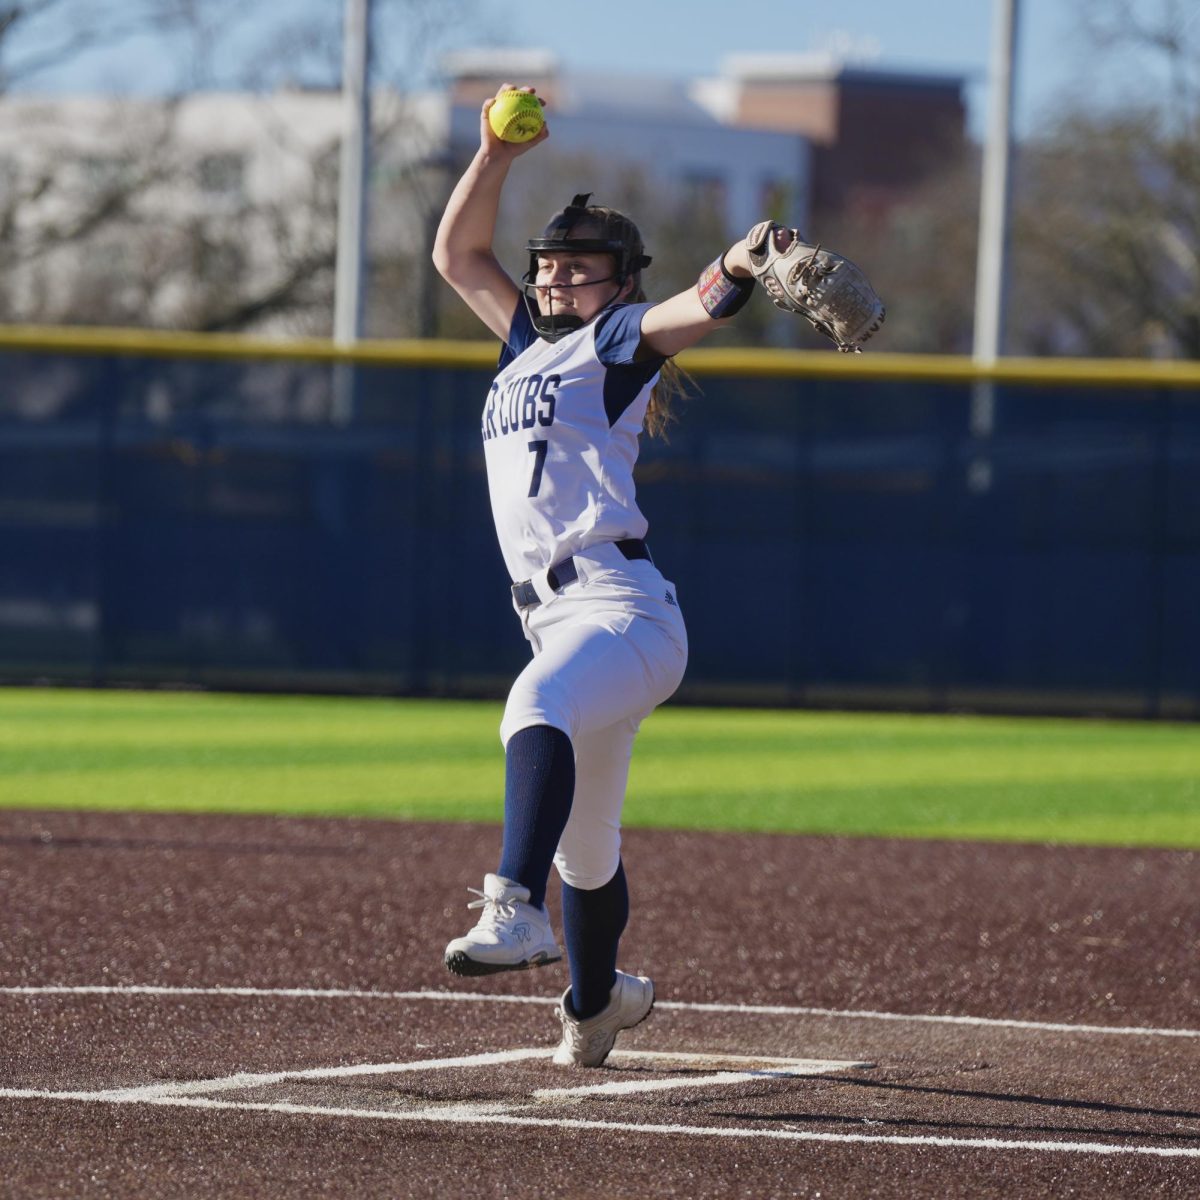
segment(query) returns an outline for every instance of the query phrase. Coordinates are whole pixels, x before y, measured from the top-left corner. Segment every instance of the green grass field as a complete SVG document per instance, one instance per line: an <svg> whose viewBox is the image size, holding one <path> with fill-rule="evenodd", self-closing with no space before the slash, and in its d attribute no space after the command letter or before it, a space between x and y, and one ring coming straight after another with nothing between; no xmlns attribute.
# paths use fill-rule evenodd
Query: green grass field
<svg viewBox="0 0 1200 1200"><path fill-rule="evenodd" d="M628 825L687 828L1182 847L1200 847L1200 726L1052 719L667 708L646 722L635 755L625 819ZM417 819L497 821L500 817L503 761L497 734L501 706L490 703L204 694L0 689L0 806L30 808L228 812Z"/></svg>

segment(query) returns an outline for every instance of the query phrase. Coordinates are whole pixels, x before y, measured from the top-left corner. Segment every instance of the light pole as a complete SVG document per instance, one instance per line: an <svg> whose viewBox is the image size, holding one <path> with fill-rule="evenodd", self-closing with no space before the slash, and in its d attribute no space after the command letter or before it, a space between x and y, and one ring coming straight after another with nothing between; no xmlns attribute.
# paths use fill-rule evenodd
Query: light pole
<svg viewBox="0 0 1200 1200"><path fill-rule="evenodd" d="M990 93L988 126L984 148L976 285L973 355L977 366L993 365L1002 350L1005 291L1012 135L1013 86L1018 0L995 0L989 74Z"/></svg>
<svg viewBox="0 0 1200 1200"><path fill-rule="evenodd" d="M369 166L370 105L368 76L371 0L344 0L342 98L343 119L340 162L335 286L334 341L339 346L352 346L362 333L363 284L367 217L366 188Z"/></svg>
<svg viewBox="0 0 1200 1200"><path fill-rule="evenodd" d="M989 72L989 117L984 149L978 241L972 358L977 368L992 368L1002 352L1007 273L1014 70L1018 0L994 0L992 39ZM991 490L992 464L986 452L986 440L991 437L995 423L995 383L991 378L977 378L972 386L969 421L970 433L977 447L968 468L967 485L970 492L981 493Z"/></svg>

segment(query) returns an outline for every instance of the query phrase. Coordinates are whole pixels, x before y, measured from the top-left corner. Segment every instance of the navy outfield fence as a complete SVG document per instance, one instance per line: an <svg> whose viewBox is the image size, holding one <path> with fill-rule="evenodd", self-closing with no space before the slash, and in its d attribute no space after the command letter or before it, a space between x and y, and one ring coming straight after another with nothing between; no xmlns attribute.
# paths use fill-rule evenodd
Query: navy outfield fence
<svg viewBox="0 0 1200 1200"><path fill-rule="evenodd" d="M1114 362L1009 361L982 375L963 359L705 350L682 356L698 386L666 442L643 441L638 488L656 561L678 588L692 643L684 701L1083 713L1192 719L1200 715L1200 366ZM491 527L478 420L496 351L482 343L371 343L349 354L324 343L265 343L232 338L105 331L0 330L0 680L15 683L170 686L460 696L499 696L527 658Z"/></svg>

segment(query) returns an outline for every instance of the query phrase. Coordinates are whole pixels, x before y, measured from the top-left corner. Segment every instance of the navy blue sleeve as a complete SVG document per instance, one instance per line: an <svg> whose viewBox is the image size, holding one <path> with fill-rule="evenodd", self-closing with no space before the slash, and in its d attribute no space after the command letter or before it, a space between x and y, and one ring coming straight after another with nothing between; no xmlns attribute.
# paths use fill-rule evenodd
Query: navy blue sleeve
<svg viewBox="0 0 1200 1200"><path fill-rule="evenodd" d="M538 336L531 322L524 297L520 296L511 322L508 336L501 350L496 370L502 370L534 342Z"/></svg>
<svg viewBox="0 0 1200 1200"><path fill-rule="evenodd" d="M650 350L637 357L641 339L641 322L645 312L652 306L649 302L616 306L602 313L598 319L595 343L598 358L607 368L603 388L604 406L611 427L632 403L642 389L659 370L666 357Z"/></svg>
<svg viewBox="0 0 1200 1200"><path fill-rule="evenodd" d="M596 351L600 362L608 366L633 364L641 341L641 323L644 315L653 305L649 303L615 305L598 316L595 340ZM637 361L644 363L653 361L656 368L664 361L664 357L650 352Z"/></svg>

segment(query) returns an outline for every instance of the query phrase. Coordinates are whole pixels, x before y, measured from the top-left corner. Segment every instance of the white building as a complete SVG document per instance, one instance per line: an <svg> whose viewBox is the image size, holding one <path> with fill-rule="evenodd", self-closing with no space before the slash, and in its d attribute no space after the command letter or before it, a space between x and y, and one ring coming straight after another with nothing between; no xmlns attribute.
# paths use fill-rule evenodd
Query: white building
<svg viewBox="0 0 1200 1200"><path fill-rule="evenodd" d="M344 117L339 93L284 91L273 94L193 94L176 99L19 95L0 96L0 212L11 234L0 251L2 320L58 323L145 324L182 328L238 328L260 333L326 335L330 332L339 140ZM733 237L767 213L804 225L810 184L808 142L796 133L731 127L693 100L685 83L591 75L563 76L542 57L552 139L513 174L498 252L514 274L525 268L518 247L577 191L595 191L597 202L629 207L636 221L660 228L681 205L703 213ZM415 333L402 324L433 290L426 276L430 233L455 178L478 144L479 91L486 75L530 65L490 53L451 60L452 84L443 93L406 97L384 89L373 94L374 150L369 195L370 256L376 273L389 263L416 285L375 328L369 314L387 305L393 284L368 300L368 333ZM716 247L709 236L687 240L687 228L668 238L699 259Z"/></svg>
<svg viewBox="0 0 1200 1200"><path fill-rule="evenodd" d="M341 122L334 93L283 93L267 96L198 93L175 100L120 97L5 95L0 101L0 206L13 232L4 254L8 318L125 323L132 316L151 324L188 326L193 294L199 287L248 280L270 284L300 247L330 242L329 215ZM87 312L86 296L107 301L113 317Z"/></svg>
<svg viewBox="0 0 1200 1200"><path fill-rule="evenodd" d="M451 139L458 158L478 142L479 105L505 78L529 81L546 100L551 137L542 152L563 159L592 158L613 176L631 168L641 170L661 202L688 196L703 201L734 232L743 231L781 204L787 209L777 215L801 227L807 222L810 185L809 141L795 133L733 125L720 119L718 105L702 103L709 97L691 81L590 73L563 74L549 52L480 50L455 53L444 60L453 107ZM570 193L547 198L545 215L569 201ZM586 190L587 179L580 179L578 190Z"/></svg>

